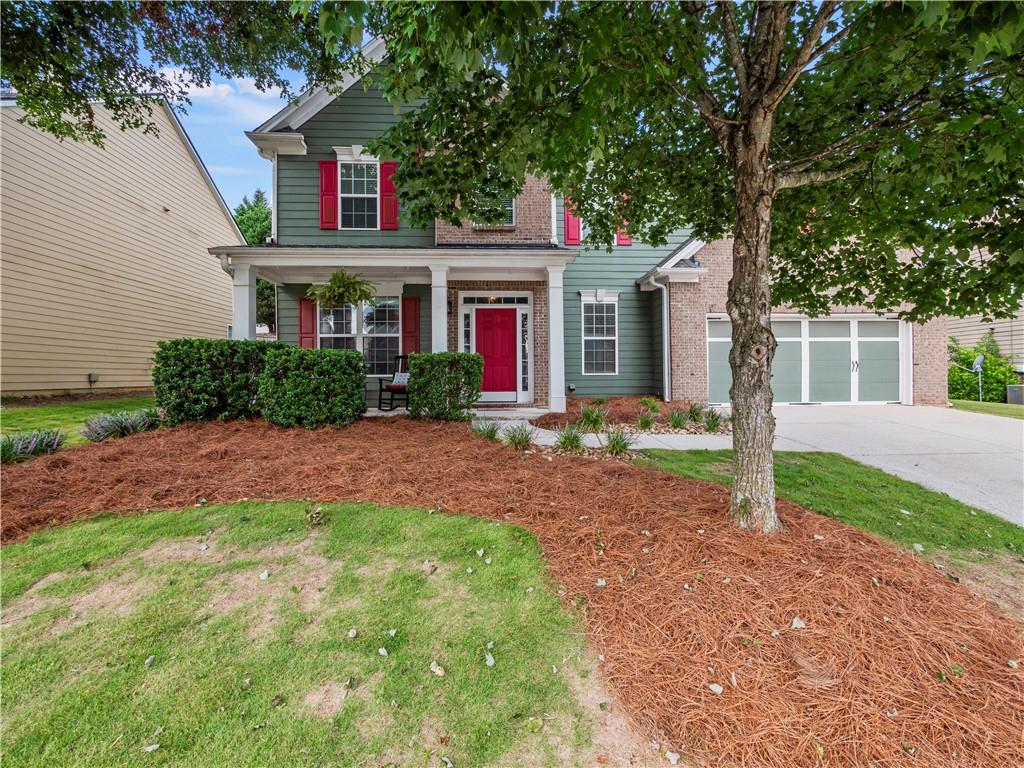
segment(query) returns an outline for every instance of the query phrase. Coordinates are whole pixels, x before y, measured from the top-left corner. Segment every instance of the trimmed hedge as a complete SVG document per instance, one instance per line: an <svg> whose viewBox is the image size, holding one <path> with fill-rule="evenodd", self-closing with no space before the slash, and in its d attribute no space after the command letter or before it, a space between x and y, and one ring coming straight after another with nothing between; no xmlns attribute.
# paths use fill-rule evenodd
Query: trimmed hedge
<svg viewBox="0 0 1024 768"><path fill-rule="evenodd" d="M978 397L978 375L969 370L977 354L984 354L982 370L982 399L987 402L1006 402L1007 386L1019 383L1015 370L1007 359L998 354L992 354L991 350L982 344L970 348L952 344L950 350L951 364L948 371L948 395L950 399L976 401Z"/></svg>
<svg viewBox="0 0 1024 768"><path fill-rule="evenodd" d="M261 412L268 421L283 426L300 426L312 428L328 425L346 425L356 420L366 411L364 395L365 369L362 355L354 350L306 349L289 346L268 351L260 378L257 396Z"/></svg>
<svg viewBox="0 0 1024 768"><path fill-rule="evenodd" d="M182 338L159 342L154 356L153 379L157 407L164 412L166 422L172 425L188 421L243 419L260 415L256 400L260 374L263 369L266 355L273 350L288 348L284 343L244 340Z"/></svg>
<svg viewBox="0 0 1024 768"><path fill-rule="evenodd" d="M408 388L409 412L412 418L439 421L465 421L471 418L471 409L479 397L483 374L483 357L478 354L451 352L415 353L409 356L409 383Z"/></svg>

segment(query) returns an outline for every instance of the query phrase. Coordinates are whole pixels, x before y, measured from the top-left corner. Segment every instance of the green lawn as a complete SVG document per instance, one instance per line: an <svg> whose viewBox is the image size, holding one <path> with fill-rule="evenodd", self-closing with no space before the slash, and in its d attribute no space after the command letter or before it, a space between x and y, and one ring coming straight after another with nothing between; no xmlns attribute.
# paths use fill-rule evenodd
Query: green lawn
<svg viewBox="0 0 1024 768"><path fill-rule="evenodd" d="M834 453L816 452L776 452L775 459L777 494L806 508L883 537L909 549L920 543L929 554L941 549L967 555L978 552L1011 552L1024 555L1024 529L989 513L968 506L952 498ZM653 450L648 452L652 466L684 476L729 484L732 451L685 451Z"/></svg>
<svg viewBox="0 0 1024 768"><path fill-rule="evenodd" d="M1004 403L981 402L966 400L952 400L951 403L955 409L1019 419L1024 419L1024 405L1019 405Z"/></svg>
<svg viewBox="0 0 1024 768"><path fill-rule="evenodd" d="M3 434L36 429L60 429L65 431L67 444L86 442L79 432L86 421L97 414L112 411L133 410L152 407L155 400L150 396L135 396L123 398L82 401L49 405L13 406L6 405L0 412L0 430Z"/></svg>
<svg viewBox="0 0 1024 768"><path fill-rule="evenodd" d="M573 692L592 675L579 626L545 581L543 557L534 538L521 529L473 518L355 504L323 505L324 522L310 524L307 503L240 503L122 518L108 516L44 531L2 549L4 721L0 741L6 764L25 766L187 765L192 766L383 765L483 765L563 765L566 753L582 765L590 745L591 717ZM443 666L444 677L431 671L432 660Z"/></svg>

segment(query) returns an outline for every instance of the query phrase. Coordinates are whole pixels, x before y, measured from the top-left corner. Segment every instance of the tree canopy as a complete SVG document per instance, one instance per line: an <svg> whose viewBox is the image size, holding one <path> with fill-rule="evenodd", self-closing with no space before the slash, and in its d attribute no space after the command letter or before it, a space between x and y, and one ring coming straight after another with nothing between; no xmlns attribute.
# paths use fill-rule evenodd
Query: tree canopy
<svg viewBox="0 0 1024 768"><path fill-rule="evenodd" d="M1024 5L1017 3L652 3L375 4L361 17L350 7L331 7L340 32L360 23L387 41L389 59L378 69L383 90L397 103L418 99L422 104L378 142L378 151L403 160L396 177L413 220L457 219L474 205L473 191L498 182L508 192L519 191L526 171L547 176L558 190L571 191L594 243L607 243L624 220L635 237L658 244L680 226L707 240L731 234L734 224L734 170L727 151L731 127L748 120L752 100L765 94L775 112L768 167L775 181L772 239L774 299L820 314L833 302L891 309L907 302L906 317L920 319L942 314L1004 315L1016 310L1015 286L1024 272L1024 222L1021 200L1024 159ZM764 38L771 61L750 61L749 53Z"/></svg>

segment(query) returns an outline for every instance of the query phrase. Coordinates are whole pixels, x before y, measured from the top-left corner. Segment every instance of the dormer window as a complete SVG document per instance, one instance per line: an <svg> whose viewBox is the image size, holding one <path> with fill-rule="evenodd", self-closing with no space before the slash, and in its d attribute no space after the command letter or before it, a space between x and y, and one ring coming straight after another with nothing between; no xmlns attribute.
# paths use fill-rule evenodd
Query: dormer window
<svg viewBox="0 0 1024 768"><path fill-rule="evenodd" d="M341 161L339 165L340 228L354 230L378 230L379 193L378 172L378 162L349 162Z"/></svg>

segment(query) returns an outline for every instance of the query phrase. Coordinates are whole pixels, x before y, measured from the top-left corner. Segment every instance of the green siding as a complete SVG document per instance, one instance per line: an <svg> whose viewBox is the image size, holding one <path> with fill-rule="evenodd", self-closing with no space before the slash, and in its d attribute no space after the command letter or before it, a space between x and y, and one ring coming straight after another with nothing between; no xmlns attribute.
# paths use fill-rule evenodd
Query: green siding
<svg viewBox="0 0 1024 768"><path fill-rule="evenodd" d="M362 83L357 83L298 129L305 138L308 153L304 156L279 156L277 185L278 227L278 242L287 245L431 246L435 245L433 225L425 229L413 229L400 219L400 229L392 231L364 231L320 230L319 225L319 161L337 159L333 146L369 145L370 140L378 137L401 118L377 88L363 89ZM403 112L415 107L408 105Z"/></svg>
<svg viewBox="0 0 1024 768"><path fill-rule="evenodd" d="M590 396L662 394L661 291L641 291L636 281L660 262L688 237L684 231L678 231L665 246L656 248L635 241L632 246L613 247L611 251L600 249L583 249L576 260L567 266L564 279L565 374L567 387L575 385L574 395ZM582 327L580 290L600 289L619 290L618 373L614 375L582 375ZM564 240L564 222L562 201L558 199L556 224L559 242Z"/></svg>

